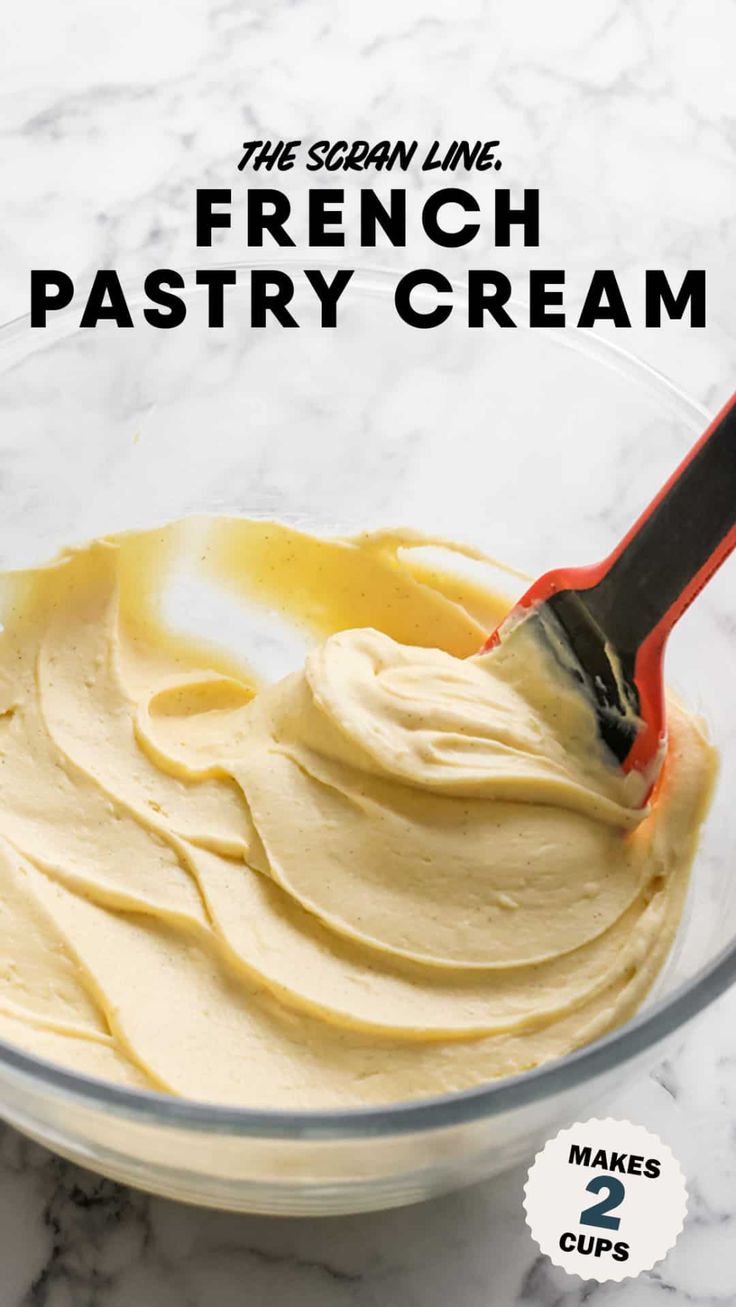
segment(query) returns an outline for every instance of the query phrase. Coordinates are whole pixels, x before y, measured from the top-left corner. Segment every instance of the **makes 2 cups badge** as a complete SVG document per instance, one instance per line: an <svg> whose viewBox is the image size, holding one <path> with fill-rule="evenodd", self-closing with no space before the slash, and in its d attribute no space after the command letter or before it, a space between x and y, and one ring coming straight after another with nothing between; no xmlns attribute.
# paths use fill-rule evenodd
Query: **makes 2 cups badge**
<svg viewBox="0 0 736 1307"><path fill-rule="evenodd" d="M585 1279L621 1281L647 1270L666 1255L682 1231L687 1205L687 1194L683 1172L668 1146L644 1127L625 1121L591 1119L559 1132L537 1155L529 1171L524 1193L526 1216L534 1240L554 1264Z"/></svg>

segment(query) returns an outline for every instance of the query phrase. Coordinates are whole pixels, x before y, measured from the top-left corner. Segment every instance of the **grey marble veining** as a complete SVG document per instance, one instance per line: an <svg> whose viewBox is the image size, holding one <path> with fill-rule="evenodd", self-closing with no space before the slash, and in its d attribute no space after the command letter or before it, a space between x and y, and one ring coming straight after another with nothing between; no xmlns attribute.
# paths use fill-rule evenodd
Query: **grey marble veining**
<svg viewBox="0 0 736 1307"><path fill-rule="evenodd" d="M594 266L615 266L634 302L645 266L706 267L710 291L710 325L696 333L677 323L655 332L636 327L616 338L711 408L732 389L736 368L734 187L736 100L732 75L736 6L727 0L685 7L672 0L595 0L554 7L541 0L453 0L340 5L337 0L130 0L119 6L45 0L2 15L9 39L0 41L0 144L4 184L0 228L0 319L25 311L30 266L64 266L82 283L97 266L117 266L136 290L147 268L195 263L193 194L196 184L231 185L241 140L248 137L500 136L507 185L539 185L543 204L541 251L469 249L445 264L452 272L481 261L521 277L528 266L566 267L574 300ZM228 1307L243 1303L331 1307L513 1307L574 1307L583 1303L645 1307L736 1302L736 996L730 994L683 1034L683 1047L651 1076L631 1086L607 1109L656 1129L672 1146L687 1173L691 1208L682 1238L664 1262L634 1282L603 1287L569 1278L538 1255L522 1220L522 1171L411 1210L316 1222L278 1221L197 1211L128 1191L65 1163L6 1129L0 1137L0 1307ZM376 252L377 262L423 262L427 249L418 237L405 252ZM236 234L210 258L238 258ZM618 527L626 506L612 499L610 527ZM433 180L409 175L407 185L418 192ZM296 207L305 179L290 175ZM361 181L339 177L349 199ZM621 446L622 481L631 451Z"/></svg>
<svg viewBox="0 0 736 1307"><path fill-rule="evenodd" d="M570 1278L539 1256L526 1231L520 1201L525 1172L515 1171L500 1179L417 1207L358 1217L292 1221L238 1216L187 1208L125 1190L55 1158L9 1131L2 1137L0 1193L0 1303L55 1307L131 1307L136 1304L234 1307L243 1302L375 1307L407 1303L435 1307L454 1301L466 1307L496 1306L573 1307L581 1303L622 1304L626 1307L731 1303L736 1295L736 1261L731 1250L736 1199L736 1170L726 1142L733 1137L734 1092L728 1088L727 1058L714 1050L723 1044L722 1029L736 1014L736 1001L727 998L688 1034L686 1053L619 1097L614 1110L661 1132L678 1154L690 1180L690 1212L684 1233L669 1257L649 1274L615 1287Z"/></svg>

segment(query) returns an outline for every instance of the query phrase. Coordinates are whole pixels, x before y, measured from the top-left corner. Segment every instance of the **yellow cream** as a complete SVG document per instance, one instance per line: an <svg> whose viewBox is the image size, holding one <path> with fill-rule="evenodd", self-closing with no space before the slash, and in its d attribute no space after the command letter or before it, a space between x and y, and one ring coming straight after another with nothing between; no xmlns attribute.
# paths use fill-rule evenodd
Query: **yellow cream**
<svg viewBox="0 0 736 1307"><path fill-rule="evenodd" d="M324 541L279 524L213 517L97 541L43 568L0 578L0 1037L89 1074L193 1097L261 1107L300 1108L390 1102L464 1088L561 1056L630 1017L645 996L672 945L715 769L714 754L698 722L671 698L669 751L653 805L641 809L641 784L612 767L598 740L592 709L521 624L497 651L476 653L509 604L481 584L428 560L423 538L401 531ZM306 641L307 659L282 679L263 685L239 652L175 627L165 614L167 588L184 563L195 584Z"/></svg>

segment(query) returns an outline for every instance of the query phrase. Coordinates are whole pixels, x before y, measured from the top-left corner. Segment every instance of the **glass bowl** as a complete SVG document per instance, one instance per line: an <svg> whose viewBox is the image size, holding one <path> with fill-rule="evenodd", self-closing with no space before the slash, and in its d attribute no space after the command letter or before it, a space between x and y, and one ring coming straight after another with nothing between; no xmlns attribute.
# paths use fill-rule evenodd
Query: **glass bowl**
<svg viewBox="0 0 736 1307"><path fill-rule="evenodd" d="M338 328L319 329L313 293L294 262L296 329L250 327L247 265L228 294L225 328L207 330L204 291L187 292L187 321L174 331L155 330L143 320L141 300L130 299L136 328L78 329L79 310L56 314L44 332L19 319L0 330L0 566L47 560L60 546L114 530L150 525L197 511L275 517L326 533L400 523L474 544L534 575L552 564L586 563L604 555L703 428L704 412L660 376L618 349L578 330L528 330L517 304L517 330L467 328L465 292L457 286L451 319L439 329L417 330L400 323L392 304L394 273L357 272L341 303ZM654 991L635 1019L585 1049L522 1075L444 1097L363 1110L297 1112L238 1110L121 1088L66 1071L0 1042L0 1115L53 1149L105 1175L175 1198L237 1210L291 1214L350 1212L406 1203L492 1175L527 1157L562 1124L596 1111L612 1090L655 1064L688 1021L728 987L736 973L736 895L731 860L736 824L732 795L736 781L736 685L726 669L733 655L732 578L724 568L679 627L668 658L669 677L706 716L722 752L722 773L693 873L690 901L675 949Z"/></svg>

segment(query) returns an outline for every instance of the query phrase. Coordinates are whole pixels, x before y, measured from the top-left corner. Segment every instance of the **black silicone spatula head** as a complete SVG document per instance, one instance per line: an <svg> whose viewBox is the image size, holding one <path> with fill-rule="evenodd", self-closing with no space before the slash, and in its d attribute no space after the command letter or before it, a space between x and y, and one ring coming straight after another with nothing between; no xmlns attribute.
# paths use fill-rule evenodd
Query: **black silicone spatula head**
<svg viewBox="0 0 736 1307"><path fill-rule="evenodd" d="M671 628L736 545L736 395L732 397L617 547L602 563L591 567L550 571L537 580L483 647L492 648L523 615L534 619L541 637L556 651L565 648L564 665L581 681L595 705L601 736L615 761L627 771L636 769L654 781L666 736L663 671L664 648Z"/></svg>

